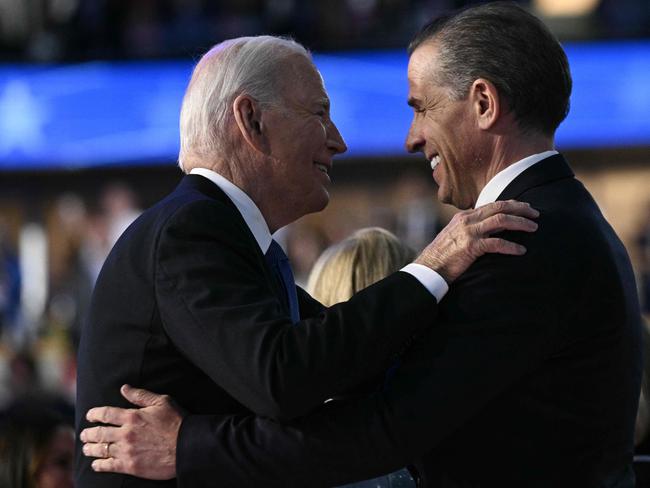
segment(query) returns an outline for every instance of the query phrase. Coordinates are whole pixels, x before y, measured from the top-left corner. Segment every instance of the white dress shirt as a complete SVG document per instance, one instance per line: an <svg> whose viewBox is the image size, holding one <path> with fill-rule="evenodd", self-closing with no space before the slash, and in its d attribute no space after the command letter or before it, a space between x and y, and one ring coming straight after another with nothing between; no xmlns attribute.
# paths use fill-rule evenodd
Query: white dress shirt
<svg viewBox="0 0 650 488"><path fill-rule="evenodd" d="M214 171L204 168L194 168L189 172L207 178L220 188L232 201L240 213L256 240L261 250L265 254L271 244L272 236L265 220L257 206L247 194L233 183ZM400 270L413 276L434 295L439 302L447 292L448 286L444 279L437 273L429 268L419 264L411 263Z"/></svg>
<svg viewBox="0 0 650 488"><path fill-rule="evenodd" d="M503 191L517 176L530 167L546 158L559 153L554 150L550 150L538 154L534 154L523 159L509 166L497 174L488 182L479 195L475 207L476 208L495 201ZM439 302L448 290L448 285L440 275L429 268L420 264L411 263L401 270L403 271L410 272L423 283L436 298Z"/></svg>
<svg viewBox="0 0 650 488"><path fill-rule="evenodd" d="M265 220L259 209L249 196L242 190L230 181L214 171L204 168L195 168L190 171L190 174L198 174L210 180L224 192L234 204L242 216L244 220L257 242L263 254L266 254L271 243L272 236Z"/></svg>
<svg viewBox="0 0 650 488"><path fill-rule="evenodd" d="M495 201L503 191L517 176L530 167L551 156L558 154L558 151L552 150L540 153L531 155L509 166L495 175L486 185L480 193L475 204L475 209L487 204Z"/></svg>

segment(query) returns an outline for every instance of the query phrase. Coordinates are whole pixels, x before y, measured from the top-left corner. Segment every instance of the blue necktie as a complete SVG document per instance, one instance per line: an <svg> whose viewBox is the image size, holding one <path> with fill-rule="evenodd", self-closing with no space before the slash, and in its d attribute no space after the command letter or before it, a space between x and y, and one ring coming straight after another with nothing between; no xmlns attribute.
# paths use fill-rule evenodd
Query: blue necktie
<svg viewBox="0 0 650 488"><path fill-rule="evenodd" d="M299 312L299 308L295 283L293 274L287 257L280 245L274 240L272 240L270 246L265 255L265 259L273 271L283 284L285 291L291 319L294 324L300 321Z"/></svg>

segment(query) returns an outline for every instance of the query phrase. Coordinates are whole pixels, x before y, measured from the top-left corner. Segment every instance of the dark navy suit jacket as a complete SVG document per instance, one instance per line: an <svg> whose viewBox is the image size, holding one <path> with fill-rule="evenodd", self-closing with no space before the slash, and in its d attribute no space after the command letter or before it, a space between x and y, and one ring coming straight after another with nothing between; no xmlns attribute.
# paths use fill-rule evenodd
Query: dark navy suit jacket
<svg viewBox="0 0 650 488"><path fill-rule="evenodd" d="M103 266L94 291L88 320L83 329L78 357L77 434L88 425L84 415L89 408L102 405L129 406L118 390L125 383L170 395L194 414L240 414L253 412L270 418L289 419L298 417L382 371L409 345L414 335L426 328L438 310L435 298L411 275L398 272L346 303L326 309L299 289L299 304L303 320L293 327L277 280L267 265L261 250L236 207L218 187L200 175L185 176L175 191L136 220L118 241ZM94 473L78 442L76 457L76 488L176 486L176 480L165 482L147 481L120 474Z"/></svg>
<svg viewBox="0 0 650 488"><path fill-rule="evenodd" d="M435 325L405 353L398 371L384 391L346 404L328 405L305 417L287 423L251 416L188 416L182 424L176 457L180 488L263 486L283 487L328 486L369 478L413 462L421 487L577 487L634 486L628 470L633 451L633 432L641 378L640 315L634 276L625 249L583 185L576 178L560 154L544 160L521 173L498 198L526 201L541 212L538 231L531 234L507 233L502 236L526 245L526 256L483 255L455 284L441 303ZM401 301L409 301L408 294L396 291Z"/></svg>

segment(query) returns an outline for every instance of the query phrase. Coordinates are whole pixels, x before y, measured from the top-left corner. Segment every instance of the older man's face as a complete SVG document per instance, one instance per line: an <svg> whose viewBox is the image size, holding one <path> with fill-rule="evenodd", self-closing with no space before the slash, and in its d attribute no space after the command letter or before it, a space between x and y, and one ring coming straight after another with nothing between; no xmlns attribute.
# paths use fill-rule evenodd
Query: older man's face
<svg viewBox="0 0 650 488"><path fill-rule="evenodd" d="M334 122L330 119L329 100L320 76L311 63L303 57L298 55L290 60L292 69L288 70L284 93L284 105L282 109L272 109L269 120L271 162L274 166L273 173L276 188L281 188L282 194L277 197L285 199L285 204L294 206L301 215L322 210L330 200L327 187L330 183L329 173L332 167L334 155L345 152L347 148Z"/></svg>
<svg viewBox="0 0 650 488"><path fill-rule="evenodd" d="M408 103L413 107L414 115L406 143L409 152L423 152L433 168L433 177L439 187L438 194L439 200L463 209L473 207L484 182L480 183L482 166L478 144L480 132L476 126L471 102L467 100L454 101L450 98L448 89L436 85L433 80L437 64L437 46L432 43L426 43L417 48L410 57L408 68L409 94Z"/></svg>

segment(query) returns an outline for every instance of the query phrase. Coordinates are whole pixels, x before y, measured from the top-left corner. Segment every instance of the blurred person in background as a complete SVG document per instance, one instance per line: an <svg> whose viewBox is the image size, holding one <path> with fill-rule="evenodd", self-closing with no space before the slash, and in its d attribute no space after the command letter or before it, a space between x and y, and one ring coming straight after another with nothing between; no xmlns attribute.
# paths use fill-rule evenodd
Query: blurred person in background
<svg viewBox="0 0 650 488"><path fill-rule="evenodd" d="M425 236L435 235L443 226L440 211L440 206L431 195L431 186L425 179L406 176L396 182L396 194L400 195L400 203L396 216L395 229L397 234L412 248L417 249L421 248L424 242Z"/></svg>
<svg viewBox="0 0 650 488"><path fill-rule="evenodd" d="M91 286L86 288L89 293L96 281L102 266L111 249L124 231L142 212L138 205L136 196L132 188L120 181L113 181L105 186L99 194L98 203L98 208L86 213L84 220L83 233L80 240L79 257L79 263L91 282Z"/></svg>
<svg viewBox="0 0 650 488"><path fill-rule="evenodd" d="M357 292L396 272L414 259L415 255L412 249L405 245L392 233L382 228L365 228L357 231L352 235L342 241L327 248L316 261L309 276L306 289L311 296L327 307L348 300Z"/></svg>
<svg viewBox="0 0 650 488"><path fill-rule="evenodd" d="M301 418L282 422L260 416L201 416L176 412L168 399L142 390L131 396L140 409L124 410L107 407L91 410L90 417L116 425L86 431L85 440L107 439L115 443L116 459L100 461L110 470L138 464L135 474L169 467L148 449L177 451L179 486L208 487L214 479L224 486L327 486L368 478L413 462L418 486L446 488L472 486L529 487L573 486L634 487L632 464L634 427L642 372L640 312L634 276L626 250L592 198L554 146L555 131L567 115L572 84L568 62L562 47L540 20L511 2L492 2L433 20L418 33L409 47L408 102L414 113L407 139L408 151L424 153L438 185L438 199L461 209L479 208L496 200L519 198L540 209L539 230L535 233L503 235L527 246L527 254L518 258L489 254L476 261L453 285L441 303L436 322L405 353L396 372L381 392L348 402L336 402ZM190 442L183 433L188 429L209 433ZM183 423L178 440L166 433L175 433L177 422ZM172 442L163 447L158 440L171 438Z"/></svg>
<svg viewBox="0 0 650 488"><path fill-rule="evenodd" d="M195 413L255 413L276 418L296 418L382 371L420 330L431 325L439 302L449 285L479 256L489 251L521 256L526 248L490 235L505 229L534 232L537 212L525 203L503 202L462 213L412 263L344 303L326 309L295 285L286 256L271 234L306 214L322 210L329 202L328 184L333 157L347 149L330 115L329 99L320 75L304 47L287 39L262 36L228 40L212 48L195 67L181 108L181 147L179 162L186 175L170 195L144 213L120 237L103 266L94 290L89 317L82 332L78 359L77 432L99 419L85 415L89 408L104 404L128 406L119 389L126 382L174 396L184 407ZM102 466L120 453L120 446L107 439L84 447L77 456L77 488L119 486L128 481L124 475L102 473ZM173 450L158 454L174 469L151 472L156 479L168 480L174 476L176 459ZM180 441L199 444L210 430L184 427ZM211 481L190 467L187 485ZM152 486L151 481L127 479L132 486ZM177 485L173 480L160 484Z"/></svg>
<svg viewBox="0 0 650 488"><path fill-rule="evenodd" d="M103 191L101 198L101 206L106 222L108 234L108 239L106 256L118 239L131 223L135 221L142 212L138 207L133 190L123 183L114 182L106 187Z"/></svg>
<svg viewBox="0 0 650 488"><path fill-rule="evenodd" d="M17 325L20 307L21 287L21 279L20 270L17 253L9 241L8 235L5 225L0 220L0 336L1 336Z"/></svg>
<svg viewBox="0 0 650 488"><path fill-rule="evenodd" d="M54 410L41 403L33 401L18 401L0 413L0 485L4 488L73 488L74 433L71 422Z"/></svg>
<svg viewBox="0 0 650 488"><path fill-rule="evenodd" d="M88 237L91 227L87 206L81 197L73 193L66 193L57 198L48 223L49 237L48 263L50 272L47 310L44 333L59 335L77 348L81 326L87 312L94 283L94 277L86 266L84 251L88 242Z"/></svg>
<svg viewBox="0 0 650 488"><path fill-rule="evenodd" d="M307 290L313 297L326 306L331 306L348 300L357 292L396 272L413 260L415 254L413 250L404 244L392 233L382 228L363 228L342 241L329 247L323 252L314 265L308 279ZM346 488L401 488L414 487L415 483L407 469L402 470L374 479L346 485ZM383 385L384 375L367 383L370 391L379 389ZM358 395L363 392L363 388L356 388L352 394Z"/></svg>
<svg viewBox="0 0 650 488"><path fill-rule="evenodd" d="M0 410L13 402L18 404L31 405L46 404L65 415L73 416L74 406L58 381L61 373L57 364L49 361L49 355L47 341L42 339L32 347L10 352L6 376L6 390L4 398L0 398Z"/></svg>
<svg viewBox="0 0 650 488"><path fill-rule="evenodd" d="M8 362L8 400L38 396L42 393L42 384L33 352L28 349L22 349L13 351Z"/></svg>
<svg viewBox="0 0 650 488"><path fill-rule="evenodd" d="M328 245L330 241L325 232L319 227L303 223L297 223L283 229L274 236L278 240L282 239L285 244L283 245L290 260L295 279L297 285L306 288L306 284L312 268L321 254Z"/></svg>

